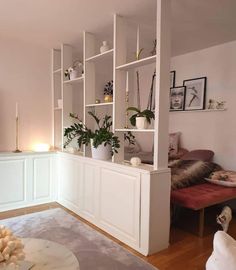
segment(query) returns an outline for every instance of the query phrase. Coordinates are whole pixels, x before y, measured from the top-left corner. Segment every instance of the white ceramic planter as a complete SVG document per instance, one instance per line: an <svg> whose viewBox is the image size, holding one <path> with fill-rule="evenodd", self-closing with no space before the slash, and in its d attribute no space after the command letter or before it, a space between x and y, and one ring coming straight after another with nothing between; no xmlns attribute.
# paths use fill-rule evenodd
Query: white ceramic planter
<svg viewBox="0 0 236 270"><path fill-rule="evenodd" d="M70 72L70 80L71 80L75 79L79 77L80 73L78 70L74 70Z"/></svg>
<svg viewBox="0 0 236 270"><path fill-rule="evenodd" d="M136 128L139 129L147 129L149 125L147 121L146 117L136 117Z"/></svg>
<svg viewBox="0 0 236 270"><path fill-rule="evenodd" d="M104 146L104 144L98 146L97 148L93 147L93 140L91 140L91 146L92 158L102 160L110 160L112 156L111 153L112 148L111 145L108 145Z"/></svg>

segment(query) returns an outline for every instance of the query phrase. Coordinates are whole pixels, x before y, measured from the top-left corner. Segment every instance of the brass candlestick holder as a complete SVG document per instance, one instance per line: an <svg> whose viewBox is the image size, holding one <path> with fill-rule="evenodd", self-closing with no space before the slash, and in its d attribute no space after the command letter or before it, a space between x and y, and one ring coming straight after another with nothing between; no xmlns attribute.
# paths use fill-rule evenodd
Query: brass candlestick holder
<svg viewBox="0 0 236 270"><path fill-rule="evenodd" d="M19 150L18 142L19 144L19 136L18 131L19 119L17 115L16 120L16 149L12 152L16 153L20 153L23 151Z"/></svg>

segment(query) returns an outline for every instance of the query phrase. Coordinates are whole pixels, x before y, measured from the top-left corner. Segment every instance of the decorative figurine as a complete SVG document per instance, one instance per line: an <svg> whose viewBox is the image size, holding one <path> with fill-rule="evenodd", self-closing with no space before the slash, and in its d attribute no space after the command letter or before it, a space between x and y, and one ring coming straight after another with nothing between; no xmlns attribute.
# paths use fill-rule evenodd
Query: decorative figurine
<svg viewBox="0 0 236 270"><path fill-rule="evenodd" d="M210 109L215 109L215 101L213 99L209 99L207 109L212 110Z"/></svg>

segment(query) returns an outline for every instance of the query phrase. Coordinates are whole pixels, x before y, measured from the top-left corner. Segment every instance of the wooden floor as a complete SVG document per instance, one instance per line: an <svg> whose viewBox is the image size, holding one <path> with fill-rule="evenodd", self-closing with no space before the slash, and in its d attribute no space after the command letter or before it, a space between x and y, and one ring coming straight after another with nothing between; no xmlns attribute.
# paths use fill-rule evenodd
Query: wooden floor
<svg viewBox="0 0 236 270"><path fill-rule="evenodd" d="M110 238L120 244L131 252L145 260L156 267L160 270L205 270L205 264L212 251L212 244L214 232L217 231L218 228L207 222L207 226L206 228L207 234L202 238L197 237L192 233L187 232L186 230L180 229L176 227L171 228L170 244L169 248L165 250L148 257L144 257L125 245L120 242L101 230L60 205L56 203L52 203L43 205L5 212L0 213L0 219L3 219L26 214L45 210L59 207L65 210L69 213ZM183 226L184 223L188 228L195 229L193 224L197 222L197 213L185 213L186 221L184 221L184 216L181 220ZM232 237L236 238L236 219L234 218L230 225L229 233ZM215 219L214 211L212 209L214 217L211 220Z"/></svg>

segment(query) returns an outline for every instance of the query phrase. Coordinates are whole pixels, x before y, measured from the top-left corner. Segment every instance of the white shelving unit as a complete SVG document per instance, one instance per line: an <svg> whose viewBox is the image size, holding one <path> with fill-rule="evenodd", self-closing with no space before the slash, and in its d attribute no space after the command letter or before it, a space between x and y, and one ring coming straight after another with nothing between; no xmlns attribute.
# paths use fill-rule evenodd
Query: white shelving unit
<svg viewBox="0 0 236 270"><path fill-rule="evenodd" d="M157 39L156 55L145 57L139 60L135 60L136 42L132 43L131 37L134 32L130 32L130 18L114 15L113 22L109 30L102 34L83 32L83 57L84 77L73 81L65 81L64 71L71 67L75 58L73 48L69 45L63 44L60 50L53 50L53 64L52 68L54 101L52 106L54 119L54 145L62 147L64 142L63 133L65 128L71 125L70 112L76 113L88 128L95 129L95 124L88 112L93 110L98 116L111 115L113 120L112 131L119 137L121 146L118 153L114 155L112 161L92 160L90 146L83 148L83 156L64 153L59 154L62 165L59 169L60 177L59 202L63 205L130 246L145 255L153 253L168 247L169 236L170 200L170 171L168 167L169 78L170 46L169 24L170 0L157 0L157 18L150 27L154 34L147 43L152 44L153 40ZM129 94L131 95L134 90L132 73L138 68L150 64L155 63L157 75L155 87L156 99L155 122L149 129L140 130L127 126L126 112L127 106L136 105L126 102L126 71L129 70ZM146 133L153 137L154 145L154 166L144 165L137 167L133 167L124 163L124 134L128 131L135 132L139 136ZM113 102L105 103L103 93L105 84L113 79ZM103 40L108 40L111 49L104 53L98 53ZM62 99L63 106L61 110L53 109L58 107L57 100ZM143 23L139 21L134 21L135 27ZM145 37L147 37L147 25L145 21ZM100 99L102 103L96 103L96 99Z"/></svg>

